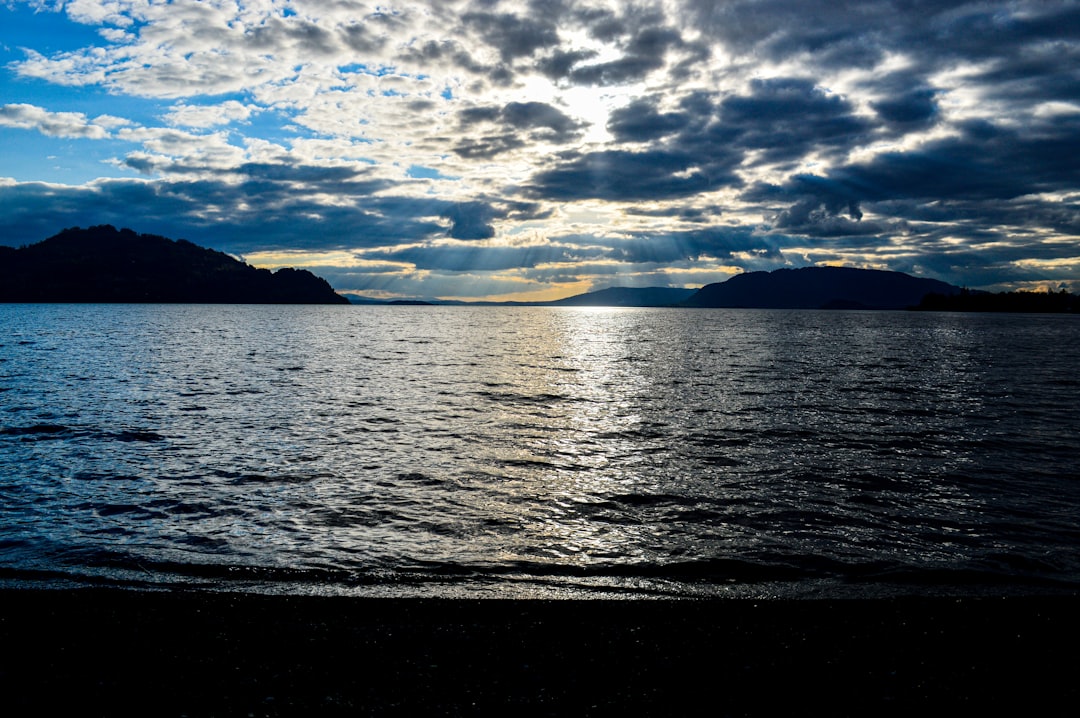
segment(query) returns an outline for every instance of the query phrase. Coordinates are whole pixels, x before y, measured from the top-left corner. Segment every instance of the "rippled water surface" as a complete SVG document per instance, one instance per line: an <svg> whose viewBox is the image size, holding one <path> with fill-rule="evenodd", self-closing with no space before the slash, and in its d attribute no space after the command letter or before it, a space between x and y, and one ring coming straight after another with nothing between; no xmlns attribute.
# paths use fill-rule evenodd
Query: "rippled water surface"
<svg viewBox="0 0 1080 718"><path fill-rule="evenodd" d="M0 581L68 582L384 595L578 596L583 595L843 595L1076 590L1080 585L1080 380L1076 360L1078 317L740 310L128 305L0 305Z"/></svg>

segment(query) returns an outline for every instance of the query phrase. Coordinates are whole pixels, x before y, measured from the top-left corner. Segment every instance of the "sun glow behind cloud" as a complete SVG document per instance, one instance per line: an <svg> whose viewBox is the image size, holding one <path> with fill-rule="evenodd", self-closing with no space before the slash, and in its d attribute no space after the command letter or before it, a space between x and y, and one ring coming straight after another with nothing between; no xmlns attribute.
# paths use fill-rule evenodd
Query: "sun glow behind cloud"
<svg viewBox="0 0 1080 718"><path fill-rule="evenodd" d="M0 184L5 243L33 243L67 226L109 223L194 241L244 256L260 266L306 266L327 277L337 289L383 296L544 298L612 285L700 285L742 271L812 263L891 268L973 286L1077 285L1080 187L1069 159L1080 147L1080 106L1070 90L1080 78L1079 8L1035 2L949 3L912 13L875 4L745 0L728 3L555 0L511 2L150 2L79 0L72 2L12 2L0 7L4 98L0 123L11 181Z"/></svg>

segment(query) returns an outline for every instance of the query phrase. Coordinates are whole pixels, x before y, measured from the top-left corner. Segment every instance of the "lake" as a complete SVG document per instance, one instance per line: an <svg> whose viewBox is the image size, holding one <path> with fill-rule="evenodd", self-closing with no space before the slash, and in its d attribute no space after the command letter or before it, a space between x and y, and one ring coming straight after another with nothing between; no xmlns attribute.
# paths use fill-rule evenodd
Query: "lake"
<svg viewBox="0 0 1080 718"><path fill-rule="evenodd" d="M0 583L11 586L116 585L137 588L191 587L272 593L471 597L825 597L1073 592L1080 587L1080 317L894 312L418 306L77 305L0 305Z"/></svg>

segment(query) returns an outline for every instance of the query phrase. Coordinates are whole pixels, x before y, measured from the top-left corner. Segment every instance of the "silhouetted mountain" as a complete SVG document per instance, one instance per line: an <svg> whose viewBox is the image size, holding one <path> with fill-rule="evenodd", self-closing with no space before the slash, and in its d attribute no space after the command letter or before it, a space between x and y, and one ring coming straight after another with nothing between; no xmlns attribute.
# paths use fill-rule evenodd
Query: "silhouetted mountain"
<svg viewBox="0 0 1080 718"><path fill-rule="evenodd" d="M959 288L937 280L915 277L897 272L838 267L808 267L797 269L782 269L771 272L753 272L737 275L724 282L707 285L683 303L683 306L702 307L875 309L901 309L918 305L925 295L932 293L951 295L961 292Z"/></svg>
<svg viewBox="0 0 1080 718"><path fill-rule="evenodd" d="M1080 296L1066 292L1014 292L994 293L963 290L957 294L947 295L933 293L926 295L916 308L920 310L931 311L987 312L1038 313L1080 313Z"/></svg>
<svg viewBox="0 0 1080 718"><path fill-rule="evenodd" d="M666 287L612 287L607 289L582 294L547 303L553 306L600 306L623 307L654 307L675 305L691 297L698 290Z"/></svg>
<svg viewBox="0 0 1080 718"><path fill-rule="evenodd" d="M0 248L0 302L124 302L301 304L306 303L348 303L346 299L336 294L326 281L305 270L286 268L273 272L252 267L218 251L203 248L185 240L174 240L104 225L83 229L68 229L42 242L18 249Z"/></svg>

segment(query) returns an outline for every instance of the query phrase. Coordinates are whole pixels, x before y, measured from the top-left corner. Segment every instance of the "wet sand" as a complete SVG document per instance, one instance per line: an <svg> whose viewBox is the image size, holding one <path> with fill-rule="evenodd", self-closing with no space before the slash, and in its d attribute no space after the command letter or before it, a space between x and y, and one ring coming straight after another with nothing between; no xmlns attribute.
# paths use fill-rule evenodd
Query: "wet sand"
<svg viewBox="0 0 1080 718"><path fill-rule="evenodd" d="M38 715L54 707L85 715L227 716L320 715L768 715L793 709L800 715L909 715L916 710L950 711L961 715L1018 704L1034 715L1080 699L1080 597L813 601L480 601L291 597L177 592L148 593L94 589L62 591L0 590L0 711L9 716Z"/></svg>

